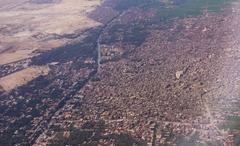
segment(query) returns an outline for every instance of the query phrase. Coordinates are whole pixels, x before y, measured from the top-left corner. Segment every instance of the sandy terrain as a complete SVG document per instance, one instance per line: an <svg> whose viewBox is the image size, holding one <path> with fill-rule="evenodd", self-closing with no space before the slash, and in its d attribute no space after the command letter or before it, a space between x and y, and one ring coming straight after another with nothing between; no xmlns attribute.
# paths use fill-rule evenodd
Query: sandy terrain
<svg viewBox="0 0 240 146"><path fill-rule="evenodd" d="M10 91L15 88L19 86L23 85L35 78L41 75L47 75L49 71L49 68L46 66L42 66L38 67L30 67L25 69L9 75L2 78L0 78L0 86L6 91Z"/></svg>
<svg viewBox="0 0 240 146"><path fill-rule="evenodd" d="M101 24L87 17L85 13L92 11L96 6L100 4L101 0L57 0L50 3L46 3L40 4L36 2L32 2L25 0L11 0L6 2L5 0L0 0L0 65L9 63L23 59L33 56L32 52L35 50L46 50L60 46L64 44L69 40L63 37L59 38L55 38L56 35L73 34L95 26L99 25Z"/></svg>

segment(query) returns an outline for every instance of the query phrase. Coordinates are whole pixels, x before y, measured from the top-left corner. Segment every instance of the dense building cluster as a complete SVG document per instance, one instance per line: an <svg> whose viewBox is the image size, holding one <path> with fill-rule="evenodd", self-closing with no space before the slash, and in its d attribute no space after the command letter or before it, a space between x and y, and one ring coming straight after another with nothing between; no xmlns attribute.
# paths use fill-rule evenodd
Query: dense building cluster
<svg viewBox="0 0 240 146"><path fill-rule="evenodd" d="M121 4L118 8L119 1L107 1L88 16L100 21L103 25L69 37L75 39L66 45L37 55L31 59L0 66L0 78L29 66L47 65L50 69L48 75L41 75L26 84L8 92L0 88L0 145L101 145L133 146L160 145L178 146L193 145L233 146L239 143L240 128L239 87L240 62L239 43L239 12L235 10L240 4L234 5L219 13L205 12L201 15L183 18L179 17L167 20L158 15L159 5L138 5L131 7Z"/></svg>
<svg viewBox="0 0 240 146"><path fill-rule="evenodd" d="M201 16L193 18L176 19L168 23L161 23L161 21L156 21L154 17L150 20L140 23L133 21L121 26L118 25L126 18L125 14L115 21L107 28L102 37L102 43L101 47L102 59L108 58L108 62L104 61L98 74L99 80L90 82L80 90L73 100L69 101L66 105L59 113L54 116L52 126L64 127L66 130L73 125L77 128L81 129L82 125L89 121L104 121L106 128L102 135L117 134L125 133L136 139L141 140L150 145L152 144L153 134L152 125L156 124L156 144L160 145L164 144L169 145L184 145L188 144L193 145L209 144L214 145L234 145L234 140L238 139L239 132L237 127L230 129L222 127L222 124L226 126L229 121L225 118L234 116L236 121L239 116L239 108L235 107L235 113L228 110L223 111L222 107L227 107L239 104L239 99L237 95L227 99L223 95L230 94L229 90L223 91L228 84L220 81L219 77L221 77L225 64L222 60L229 57L226 53L226 48L230 47L232 43L236 44L231 27L227 27L232 21L233 14L223 12L219 14L207 13ZM139 45L134 44L124 41L123 37L131 35L138 36L132 31L134 27L149 28L146 30L141 30L148 36L138 35L144 38L144 42ZM57 133L53 129L52 133L46 132L39 139L39 143L49 141L43 138L51 139L55 137ZM110 137L108 140L99 138L98 142L101 146L101 140L107 143L112 141ZM109 41L111 34L116 36L115 40ZM136 14L135 10L127 12L127 16L131 13ZM237 85L232 79L229 84ZM139 21L146 18L139 16ZM121 58L117 60L111 58L115 57ZM119 26L116 31L116 25ZM222 93L222 101L220 98ZM48 131L52 131L51 127Z"/></svg>

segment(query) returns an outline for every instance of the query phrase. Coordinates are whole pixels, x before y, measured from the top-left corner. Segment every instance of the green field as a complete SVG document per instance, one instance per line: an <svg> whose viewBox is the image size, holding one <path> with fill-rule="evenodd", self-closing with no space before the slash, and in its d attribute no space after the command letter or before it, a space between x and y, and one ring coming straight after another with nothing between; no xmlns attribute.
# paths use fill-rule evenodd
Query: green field
<svg viewBox="0 0 240 146"><path fill-rule="evenodd" d="M226 117L226 119L227 122L226 123L219 126L221 129L228 130L228 129L231 130L240 130L240 116L230 116Z"/></svg>
<svg viewBox="0 0 240 146"><path fill-rule="evenodd" d="M223 7L228 5L235 0L184 0L181 4L177 5L175 5L169 2L166 2L165 6L162 6L158 8L158 13L157 11L158 16L163 17L161 18L166 18L183 17L196 16L201 14L206 10L210 12L217 12L221 10L222 8Z"/></svg>

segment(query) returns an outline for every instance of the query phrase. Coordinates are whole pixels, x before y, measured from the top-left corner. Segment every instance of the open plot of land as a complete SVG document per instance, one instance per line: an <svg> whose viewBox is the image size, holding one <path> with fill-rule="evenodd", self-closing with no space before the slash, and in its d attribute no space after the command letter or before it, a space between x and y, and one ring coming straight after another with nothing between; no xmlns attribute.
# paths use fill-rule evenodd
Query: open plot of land
<svg viewBox="0 0 240 146"><path fill-rule="evenodd" d="M30 67L25 69L9 75L2 78L0 78L0 86L6 91L10 91L15 88L19 86L23 85L35 78L39 76L40 75L47 75L49 71L49 68L46 66L42 66L40 67Z"/></svg>
<svg viewBox="0 0 240 146"><path fill-rule="evenodd" d="M98 5L100 4L100 0L73 0L51 1L44 2L20 0L22 1L12 0L7 2L4 0L0 0L0 40L1 38L0 44L1 48L0 57L1 59L0 64L6 64L33 56L32 52L35 50L47 50L53 48L58 47L64 44L70 40L63 36L66 34L74 34L82 32L86 29L94 27L101 24L87 17L86 14L94 9Z"/></svg>

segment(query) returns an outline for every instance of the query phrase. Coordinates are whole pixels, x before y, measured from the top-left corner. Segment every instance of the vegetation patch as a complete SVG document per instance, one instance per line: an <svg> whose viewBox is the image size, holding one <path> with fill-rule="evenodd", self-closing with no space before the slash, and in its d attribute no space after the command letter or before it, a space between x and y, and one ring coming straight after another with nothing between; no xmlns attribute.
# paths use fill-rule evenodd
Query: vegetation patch
<svg viewBox="0 0 240 146"><path fill-rule="evenodd" d="M153 5L156 7L158 7L157 14L160 17L165 19L179 17L187 17L201 15L204 11L205 10L211 12L216 12L221 11L222 7L230 4L235 0L185 0L180 3L166 2L165 3L163 7L162 3L156 4Z"/></svg>
<svg viewBox="0 0 240 146"><path fill-rule="evenodd" d="M229 116L227 117L226 118L227 122L221 125L220 126L221 129L228 130L240 130L240 116Z"/></svg>

